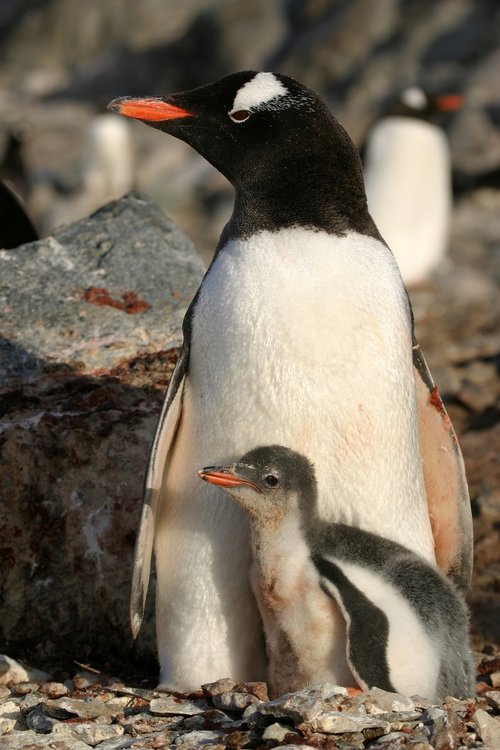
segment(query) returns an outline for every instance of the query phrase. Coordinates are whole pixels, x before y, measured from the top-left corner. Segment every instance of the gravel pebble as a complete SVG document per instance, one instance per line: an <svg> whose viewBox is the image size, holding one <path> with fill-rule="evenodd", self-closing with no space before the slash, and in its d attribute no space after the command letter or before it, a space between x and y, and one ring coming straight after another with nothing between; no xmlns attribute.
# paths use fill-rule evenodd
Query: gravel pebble
<svg viewBox="0 0 500 750"><path fill-rule="evenodd" d="M263 701L256 696L268 696L264 683L236 683L224 679L203 687L203 693L185 695L134 688L115 681L113 687L103 675L98 682L58 698L49 697L59 689L50 683L22 696L0 698L0 731L4 731L0 746L4 750L82 750L93 747L103 750L152 750L156 748L175 748L179 750L238 750L262 747L313 747L325 750L335 747L339 750L441 750L452 748L500 748L500 692L489 687L482 696L465 700L448 699L441 705L432 705L418 697L407 697L377 689L350 698L345 688L326 684L288 694L271 701ZM498 655L492 654L477 660L477 671L487 683L498 670ZM243 712L243 704L254 701Z"/></svg>
<svg viewBox="0 0 500 750"><path fill-rule="evenodd" d="M38 733L43 734L51 733L53 727L56 722L56 720L46 715L43 710L41 704L40 704L28 713L27 713L25 718L28 728Z"/></svg>
<svg viewBox="0 0 500 750"><path fill-rule="evenodd" d="M497 672L493 672L490 676L490 679L493 687L500 687L500 671L495 671Z"/></svg>
<svg viewBox="0 0 500 750"><path fill-rule="evenodd" d="M500 748L500 717L493 717L480 708L474 713L473 720L479 735L487 747L493 749Z"/></svg>
<svg viewBox="0 0 500 750"><path fill-rule="evenodd" d="M27 732L12 734L2 738L2 750L91 750L91 746L79 740L70 737L59 740L55 740L52 735L39 735L29 729ZM105 747L101 750L107 750Z"/></svg>
<svg viewBox="0 0 500 750"><path fill-rule="evenodd" d="M332 706L339 697L347 696L347 689L326 683L324 685L287 694L272 701L252 705L244 712L243 717L248 719L249 723L253 725L260 723L267 723L267 717L288 718L297 722L311 721L324 711L325 705Z"/></svg>
<svg viewBox="0 0 500 750"><path fill-rule="evenodd" d="M100 675L90 672L84 671L76 674L72 679L73 685L76 690L82 690L93 685L97 684L101 684L102 677Z"/></svg>
<svg viewBox="0 0 500 750"><path fill-rule="evenodd" d="M416 708L414 700L406 696L400 694L388 692L378 688L373 688L367 693L359 697L366 707L367 713L378 713L396 711L412 711Z"/></svg>
<svg viewBox="0 0 500 750"><path fill-rule="evenodd" d="M256 697L262 701L269 701L269 697L267 685L265 682L257 681L252 682L240 683L236 685L235 690L239 692L248 693Z"/></svg>
<svg viewBox="0 0 500 750"><path fill-rule="evenodd" d="M69 694L69 689L64 684L57 682L45 682L40 688L40 692L49 697L55 699L63 696Z"/></svg>
<svg viewBox="0 0 500 750"><path fill-rule="evenodd" d="M197 701L183 700L173 696L167 695L162 697L151 700L150 705L150 711L154 714L167 715L169 714L190 716L202 713L209 708L208 704L202 701Z"/></svg>
<svg viewBox="0 0 500 750"><path fill-rule="evenodd" d="M489 705L498 712L500 713L500 691L488 691L484 693L484 696Z"/></svg>
<svg viewBox="0 0 500 750"><path fill-rule="evenodd" d="M31 711L42 702L43 698L42 693L35 691L28 694L21 700L20 704L20 708L23 713L27 713Z"/></svg>
<svg viewBox="0 0 500 750"><path fill-rule="evenodd" d="M102 702L97 698L93 700L85 700L68 697L65 697L54 700L47 698L44 702L45 709L50 716L57 719L65 719L69 716L74 715L84 719L105 718L109 719L115 717L123 711L123 707L121 704L107 703Z"/></svg>
<svg viewBox="0 0 500 750"><path fill-rule="evenodd" d="M285 736L291 732L291 727L277 722L275 722L265 728L262 734L262 739L267 741L268 740L274 740L281 743Z"/></svg>
<svg viewBox="0 0 500 750"><path fill-rule="evenodd" d="M39 690L41 684L34 682L22 682L12 686L11 691L13 695L20 696L24 696L31 693ZM45 683L48 684L53 684L51 683Z"/></svg>
<svg viewBox="0 0 500 750"><path fill-rule="evenodd" d="M18 704L11 700L9 700L0 705L0 735L6 734L12 731L15 727L21 715Z"/></svg>
<svg viewBox="0 0 500 750"><path fill-rule="evenodd" d="M206 730L204 731L197 731L189 732L178 737L175 741L176 746L184 749L185 748L196 747L202 745L213 744L217 744L223 734L213 731ZM224 749L224 744L220 746Z"/></svg>
<svg viewBox="0 0 500 750"><path fill-rule="evenodd" d="M54 724L52 731L54 735L64 734L87 743L93 747L104 741L116 738L124 734L124 727L117 725L108 725L93 723L70 724L70 723L59 722Z"/></svg>
<svg viewBox="0 0 500 750"><path fill-rule="evenodd" d="M36 669L27 669L18 662L4 654L0 656L0 685L7 685L33 681L36 682L45 682L50 679L50 674Z"/></svg>
<svg viewBox="0 0 500 750"><path fill-rule="evenodd" d="M232 679L228 678L222 678L214 682L205 684L201 686L204 694L208 697L212 697L232 690L235 688L236 684Z"/></svg>
<svg viewBox="0 0 500 750"><path fill-rule="evenodd" d="M247 707L260 702L258 698L252 694L233 691L227 691L213 696L213 702L216 707L220 709L239 713L243 713Z"/></svg>

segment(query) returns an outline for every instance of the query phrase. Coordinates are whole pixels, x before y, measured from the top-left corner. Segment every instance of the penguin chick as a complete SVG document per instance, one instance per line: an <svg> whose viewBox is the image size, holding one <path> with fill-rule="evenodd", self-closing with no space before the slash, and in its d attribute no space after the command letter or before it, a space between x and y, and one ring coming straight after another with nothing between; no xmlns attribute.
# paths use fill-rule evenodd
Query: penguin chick
<svg viewBox="0 0 500 750"><path fill-rule="evenodd" d="M406 285L414 285L424 282L443 260L447 250L449 224L452 202L450 153L447 138L438 121L444 112L450 112L462 106L462 96L455 94L431 97L419 87L413 86L405 89L397 99L391 102L383 116L379 118L368 134L364 150L364 172L369 210L383 237L394 254Z"/></svg>
<svg viewBox="0 0 500 750"><path fill-rule="evenodd" d="M343 613L346 628L347 686L356 684L366 691L373 686L408 695L417 694L437 702L449 695L461 698L474 694L473 668L468 639L468 618L465 603L455 586L422 558L399 544L366 531L343 524L327 523L318 517L316 480L312 463L304 456L280 445L253 449L230 467L207 467L198 472L201 479L221 487L246 511L250 519L253 556L252 584L264 625L269 661L269 680L274 696L338 676L339 655L331 641L332 623L337 608L328 605L335 601Z"/></svg>

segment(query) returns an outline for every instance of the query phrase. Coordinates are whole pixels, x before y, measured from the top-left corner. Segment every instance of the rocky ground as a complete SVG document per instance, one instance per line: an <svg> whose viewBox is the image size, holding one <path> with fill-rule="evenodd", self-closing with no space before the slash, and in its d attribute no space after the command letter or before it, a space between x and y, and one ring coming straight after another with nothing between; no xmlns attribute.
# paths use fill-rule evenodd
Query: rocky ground
<svg viewBox="0 0 500 750"><path fill-rule="evenodd" d="M238 750L242 748L316 748L320 750L447 750L473 748L497 749L500 745L500 657L478 655L479 696L466 700L447 699L438 707L417 697L410 698L376 689L350 698L345 688L327 684L269 700L266 684L260 682L236 684L228 678L202 686L199 692L186 695L128 686L119 680L98 673L86 671L75 674L71 680L56 681L48 675L28 673L15 663L0 660L0 746L5 750L43 750L87 750L91 747L107 750L126 748L177 748L187 750L202 747L208 750Z"/></svg>

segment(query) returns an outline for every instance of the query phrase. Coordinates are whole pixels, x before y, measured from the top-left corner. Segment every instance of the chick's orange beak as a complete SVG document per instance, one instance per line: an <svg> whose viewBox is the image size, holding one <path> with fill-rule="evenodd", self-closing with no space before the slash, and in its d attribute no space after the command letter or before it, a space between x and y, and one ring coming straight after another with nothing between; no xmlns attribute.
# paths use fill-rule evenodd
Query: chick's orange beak
<svg viewBox="0 0 500 750"><path fill-rule="evenodd" d="M192 116L190 112L182 108L168 102L160 98L132 98L127 97L115 99L107 106L112 110L122 115L147 122L151 122L172 120Z"/></svg>
<svg viewBox="0 0 500 750"><path fill-rule="evenodd" d="M251 482L231 473L229 470L216 467L206 467L198 472L198 476L205 481L209 483L224 487L250 486L255 490L259 489Z"/></svg>

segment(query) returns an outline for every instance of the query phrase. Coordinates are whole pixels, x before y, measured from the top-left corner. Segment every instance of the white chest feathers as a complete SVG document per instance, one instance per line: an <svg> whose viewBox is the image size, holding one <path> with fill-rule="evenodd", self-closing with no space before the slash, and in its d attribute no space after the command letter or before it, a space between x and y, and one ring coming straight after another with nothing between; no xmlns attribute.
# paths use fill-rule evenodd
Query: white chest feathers
<svg viewBox="0 0 500 750"><path fill-rule="evenodd" d="M418 436L409 310L401 278L391 253L377 240L353 233L343 238L296 228L274 233L263 232L246 240L231 241L220 253L204 281L193 318L188 378L184 399L181 441L189 453L189 467L178 465L178 471L195 471L201 466L235 459L258 445L278 443L310 456L317 469L320 511L327 517L365 527L402 543L434 561L422 475Z"/></svg>
<svg viewBox="0 0 500 750"><path fill-rule="evenodd" d="M300 526L300 515L297 507L280 521L267 527L261 523L256 529L252 522L253 565L251 579L264 627L267 654L269 660L268 677L272 697L324 682L355 686L355 681L347 663L345 622L333 600L323 589Z"/></svg>
<svg viewBox="0 0 500 750"><path fill-rule="evenodd" d="M365 163L365 179L369 210L382 236L393 251L406 284L418 283L426 279L443 259L446 252L451 201L450 166L449 148L444 133L436 126L420 120L402 117L389 117L380 121L373 129L368 140Z"/></svg>

